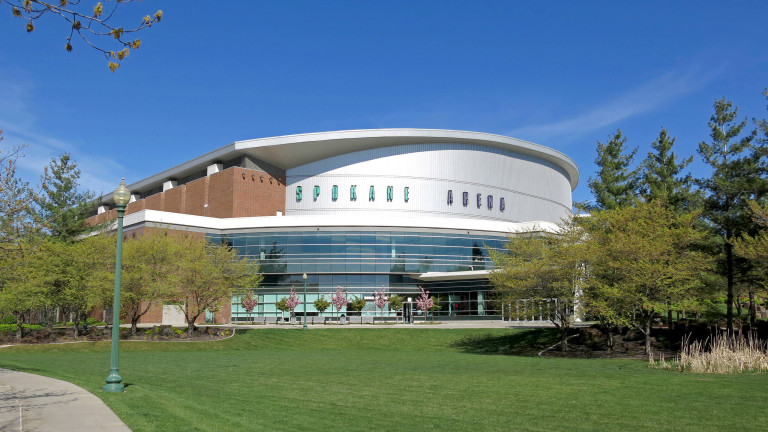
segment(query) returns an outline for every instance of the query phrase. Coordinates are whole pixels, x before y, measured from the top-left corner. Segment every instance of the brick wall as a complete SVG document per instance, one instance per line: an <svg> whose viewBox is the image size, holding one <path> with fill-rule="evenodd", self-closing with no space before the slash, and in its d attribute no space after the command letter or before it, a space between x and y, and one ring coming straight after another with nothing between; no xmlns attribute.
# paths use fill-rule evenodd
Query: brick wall
<svg viewBox="0 0 768 432"><path fill-rule="evenodd" d="M233 167L211 175L128 204L126 211L126 215L146 209L194 215L222 218L264 216L275 216L277 211L285 212L285 177L257 170L238 167ZM116 217L116 210L110 211L88 218L87 222L97 224Z"/></svg>

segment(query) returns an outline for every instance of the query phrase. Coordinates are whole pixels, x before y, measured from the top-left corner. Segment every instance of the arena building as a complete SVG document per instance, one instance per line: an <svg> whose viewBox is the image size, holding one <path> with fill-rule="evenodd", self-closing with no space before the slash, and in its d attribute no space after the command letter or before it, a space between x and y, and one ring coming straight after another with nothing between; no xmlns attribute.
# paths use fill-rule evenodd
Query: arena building
<svg viewBox="0 0 768 432"><path fill-rule="evenodd" d="M550 229L572 211L572 192L580 177L575 161L553 149L508 137L476 132L422 129L375 129L301 134L234 142L128 186L133 193L124 221L126 237L151 226L201 233L214 242L225 242L259 263L265 280L255 290L259 303L254 314L259 317L281 317L274 304L294 286L301 294L307 274L308 303L297 306L296 315L318 316L313 303L320 295L327 299L340 285L352 296L369 300L361 315L394 316L390 310L379 310L372 301L374 290L416 298L420 285L439 300L440 310L434 313L442 319L499 316L488 277L493 265L489 258L488 248L501 248L510 232ZM241 321L247 318L237 298L208 320ZM116 217L111 195L107 194L92 221L97 222ZM143 321L158 322L160 317L150 314ZM330 309L325 316L347 312Z"/></svg>

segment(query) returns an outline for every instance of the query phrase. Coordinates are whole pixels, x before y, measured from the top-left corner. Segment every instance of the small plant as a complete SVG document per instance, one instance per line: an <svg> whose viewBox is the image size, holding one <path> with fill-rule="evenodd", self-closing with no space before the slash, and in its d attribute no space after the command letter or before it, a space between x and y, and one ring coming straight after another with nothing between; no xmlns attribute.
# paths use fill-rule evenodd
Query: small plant
<svg viewBox="0 0 768 432"><path fill-rule="evenodd" d="M352 311L356 312L359 314L365 307L367 303L366 300L357 296L354 296L354 300L350 301L348 305L348 309Z"/></svg>
<svg viewBox="0 0 768 432"><path fill-rule="evenodd" d="M254 309L258 304L258 300L254 297L252 292L249 291L246 295L242 298L241 303L243 307L246 311L248 321L251 321L250 317Z"/></svg>
<svg viewBox="0 0 768 432"><path fill-rule="evenodd" d="M419 297L416 301L417 305L417 309L423 312L425 316L425 322L427 318L427 311L434 307L434 301L429 295L429 291L425 291L420 285L419 287L421 293Z"/></svg>
<svg viewBox="0 0 768 432"><path fill-rule="evenodd" d="M286 301L286 305L287 307L290 311L293 316L296 307L301 303L299 299L293 286L292 286L290 291L290 295L288 299Z"/></svg>
<svg viewBox="0 0 768 432"><path fill-rule="evenodd" d="M379 291L374 291L374 301L377 307L382 310L383 314L383 310L387 303L389 299L384 288L384 286L381 287L383 288Z"/></svg>
<svg viewBox="0 0 768 432"><path fill-rule="evenodd" d="M390 308L396 311L398 311L402 309L404 300L402 296L398 295L394 295L389 298L389 302Z"/></svg>
<svg viewBox="0 0 768 432"><path fill-rule="evenodd" d="M177 335L182 336L185 332L185 330L180 328L174 328L173 330Z"/></svg>
<svg viewBox="0 0 768 432"><path fill-rule="evenodd" d="M284 313L289 310L289 308L287 304L288 300L285 296L279 300L279 301L275 303L276 308L281 311L281 318L285 319L284 318Z"/></svg>
<svg viewBox="0 0 768 432"><path fill-rule="evenodd" d="M330 302L323 296L314 301L314 305L316 310L320 313L322 313L331 306L331 302Z"/></svg>
<svg viewBox="0 0 768 432"><path fill-rule="evenodd" d="M335 294L331 296L331 301L336 308L337 311L340 315L341 311L341 308L347 305L348 301L347 300L347 294L339 284Z"/></svg>

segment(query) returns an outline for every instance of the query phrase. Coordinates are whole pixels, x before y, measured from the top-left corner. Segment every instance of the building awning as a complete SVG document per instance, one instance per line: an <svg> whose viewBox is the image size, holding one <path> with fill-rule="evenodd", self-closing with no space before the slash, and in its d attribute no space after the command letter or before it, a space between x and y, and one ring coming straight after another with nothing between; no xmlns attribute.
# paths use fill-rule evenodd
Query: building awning
<svg viewBox="0 0 768 432"><path fill-rule="evenodd" d="M440 281L476 280L479 279L488 279L491 272L491 270L476 270L472 271L444 272L429 272L418 274L412 274L411 277L415 279L427 282Z"/></svg>

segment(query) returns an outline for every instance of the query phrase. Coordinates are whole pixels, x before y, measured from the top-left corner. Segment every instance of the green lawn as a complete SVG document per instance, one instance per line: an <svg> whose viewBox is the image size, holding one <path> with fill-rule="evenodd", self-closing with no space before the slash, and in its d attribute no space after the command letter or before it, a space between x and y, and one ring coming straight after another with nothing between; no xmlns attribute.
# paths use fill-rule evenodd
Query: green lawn
<svg viewBox="0 0 768 432"><path fill-rule="evenodd" d="M254 329L221 342L185 343L121 342L120 372L129 386L123 395L100 392L109 367L109 343L93 343L7 348L0 350L0 367L53 376L81 385L103 399L135 431L275 431L279 430L410 431L427 429L445 431L534 430L698 430L761 430L766 426L762 414L768 387L768 376L751 374L723 376L697 375L649 369L645 361L549 359L520 355L551 342L553 334L545 330L313 329L308 330Z"/></svg>

